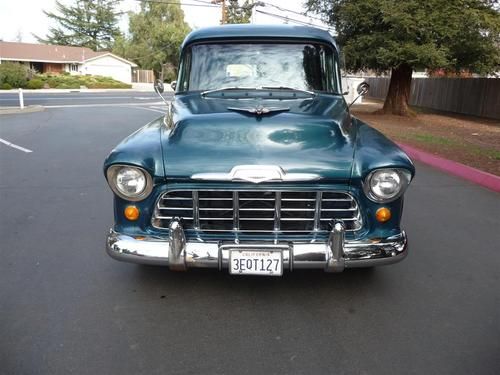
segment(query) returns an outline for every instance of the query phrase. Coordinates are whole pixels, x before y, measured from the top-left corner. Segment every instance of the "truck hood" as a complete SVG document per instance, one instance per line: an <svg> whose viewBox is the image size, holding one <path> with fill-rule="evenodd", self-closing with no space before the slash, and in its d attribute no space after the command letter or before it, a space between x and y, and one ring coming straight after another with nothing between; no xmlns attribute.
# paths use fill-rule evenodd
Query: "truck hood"
<svg viewBox="0 0 500 375"><path fill-rule="evenodd" d="M286 174L315 174L322 180L348 181L352 171L355 131L344 100L341 96L327 95L318 95L312 98L288 100L204 98L197 94L177 95L172 107L172 121L169 128L163 133L162 142L166 179L189 179L194 175L202 173L221 174L229 174L234 167L243 165L262 166L279 166ZM251 113L255 108L262 113Z"/></svg>

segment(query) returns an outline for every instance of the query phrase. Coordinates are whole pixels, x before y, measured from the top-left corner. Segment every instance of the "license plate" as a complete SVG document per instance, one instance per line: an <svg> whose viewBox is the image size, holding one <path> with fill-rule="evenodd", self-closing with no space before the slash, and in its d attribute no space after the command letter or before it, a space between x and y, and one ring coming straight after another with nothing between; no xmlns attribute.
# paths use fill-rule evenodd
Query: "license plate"
<svg viewBox="0 0 500 375"><path fill-rule="evenodd" d="M276 250L277 251L259 250L232 250L230 253L230 261L229 270L230 274L249 275L258 275L281 276L283 273L283 262L282 251Z"/></svg>

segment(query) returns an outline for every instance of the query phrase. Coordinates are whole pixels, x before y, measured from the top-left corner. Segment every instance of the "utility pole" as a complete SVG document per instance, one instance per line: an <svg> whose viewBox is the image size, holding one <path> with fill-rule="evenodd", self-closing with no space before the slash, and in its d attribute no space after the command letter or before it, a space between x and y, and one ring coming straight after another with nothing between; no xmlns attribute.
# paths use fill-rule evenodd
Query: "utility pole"
<svg viewBox="0 0 500 375"><path fill-rule="evenodd" d="M216 4L221 4L222 10L221 24L226 24L227 22L226 4L226 0L212 0L211 3Z"/></svg>

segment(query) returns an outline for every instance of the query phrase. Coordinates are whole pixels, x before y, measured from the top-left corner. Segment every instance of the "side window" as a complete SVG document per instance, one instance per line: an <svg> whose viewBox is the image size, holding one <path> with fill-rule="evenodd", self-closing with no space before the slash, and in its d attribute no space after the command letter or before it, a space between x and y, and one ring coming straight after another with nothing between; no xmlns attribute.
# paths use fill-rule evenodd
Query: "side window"
<svg viewBox="0 0 500 375"><path fill-rule="evenodd" d="M332 57L333 63L333 65L332 70L334 79L333 80L335 86L335 90L338 94L342 92L342 83L338 58Z"/></svg>
<svg viewBox="0 0 500 375"><path fill-rule="evenodd" d="M339 90L337 78L337 71L338 67L337 62L331 49L323 47L321 51L321 60L322 70L324 73L324 78L323 82L325 90L329 92L338 92Z"/></svg>
<svg viewBox="0 0 500 375"><path fill-rule="evenodd" d="M179 82L177 82L177 91L187 91L189 88L189 83L191 67L191 62L192 52L190 46L186 51L182 60L181 61L179 69L180 73L179 78Z"/></svg>

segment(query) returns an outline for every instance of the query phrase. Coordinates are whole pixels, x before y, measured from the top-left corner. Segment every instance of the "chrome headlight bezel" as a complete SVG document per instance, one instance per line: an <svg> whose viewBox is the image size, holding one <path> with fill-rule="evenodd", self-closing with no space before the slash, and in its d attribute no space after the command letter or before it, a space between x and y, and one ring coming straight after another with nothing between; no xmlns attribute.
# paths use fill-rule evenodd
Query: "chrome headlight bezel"
<svg viewBox="0 0 500 375"><path fill-rule="evenodd" d="M363 189L367 197L371 200L377 203L388 203L393 201L397 199L403 195L406 189L409 185L411 181L412 176L410 171L406 169L400 168L380 168L372 171L367 175L363 182ZM372 185L373 180L377 175L383 173L396 174L399 181L399 186L397 190L393 193L385 196L380 195L374 192Z"/></svg>
<svg viewBox="0 0 500 375"><path fill-rule="evenodd" d="M153 183L151 175L145 170L143 168L131 165L121 164L116 164L109 167L106 171L106 175L108 184L114 193L121 198L128 201L134 201L134 202L143 200L148 197L151 193L153 189ZM121 170L126 169L126 168L135 170L143 175L145 179L145 185L143 189L139 192L135 194L127 194L119 189L117 185L117 177Z"/></svg>

